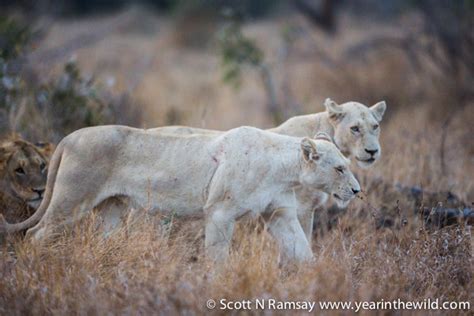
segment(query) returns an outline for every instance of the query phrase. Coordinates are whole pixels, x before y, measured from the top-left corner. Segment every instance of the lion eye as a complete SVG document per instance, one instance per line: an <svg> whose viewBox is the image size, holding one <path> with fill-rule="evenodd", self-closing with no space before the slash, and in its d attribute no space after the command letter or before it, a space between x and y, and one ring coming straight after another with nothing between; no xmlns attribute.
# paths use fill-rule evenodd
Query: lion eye
<svg viewBox="0 0 474 316"><path fill-rule="evenodd" d="M352 132L358 133L360 131L358 126L352 126L351 129Z"/></svg>
<svg viewBox="0 0 474 316"><path fill-rule="evenodd" d="M16 169L15 168L15 172L20 175L24 175L25 173L24 169L20 167Z"/></svg>
<svg viewBox="0 0 474 316"><path fill-rule="evenodd" d="M377 124L373 126L374 131L375 130L379 128L379 125Z"/></svg>
<svg viewBox="0 0 474 316"><path fill-rule="evenodd" d="M345 173L344 172L344 168L342 167L335 167L336 171L341 174Z"/></svg>
<svg viewBox="0 0 474 316"><path fill-rule="evenodd" d="M44 171L46 167L46 165L43 161L43 163L41 163L40 168L41 171Z"/></svg>

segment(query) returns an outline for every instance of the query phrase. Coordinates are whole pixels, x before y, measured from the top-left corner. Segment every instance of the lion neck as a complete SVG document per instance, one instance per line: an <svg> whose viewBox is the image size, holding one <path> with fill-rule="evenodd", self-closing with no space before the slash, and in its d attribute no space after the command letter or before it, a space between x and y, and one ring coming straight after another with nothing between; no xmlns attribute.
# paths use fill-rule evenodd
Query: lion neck
<svg viewBox="0 0 474 316"><path fill-rule="evenodd" d="M272 157L278 157L278 172L274 172L272 179L273 183L283 183L287 187L294 188L300 186L300 178L303 171L303 161L301 149L301 142L299 138L287 137L287 143L282 147L286 150L278 150Z"/></svg>
<svg viewBox="0 0 474 316"><path fill-rule="evenodd" d="M311 114L294 117L289 119L277 127L269 130L270 131L280 134L297 137L307 137L312 138L319 132L324 132L330 136L330 137L334 137L334 128L331 123L328 116L327 112L321 112L319 113Z"/></svg>
<svg viewBox="0 0 474 316"><path fill-rule="evenodd" d="M319 132L324 132L330 136L332 138L334 138L335 131L333 126L330 120L329 116L327 112L316 113L316 119L315 117L316 123L314 126L314 135Z"/></svg>

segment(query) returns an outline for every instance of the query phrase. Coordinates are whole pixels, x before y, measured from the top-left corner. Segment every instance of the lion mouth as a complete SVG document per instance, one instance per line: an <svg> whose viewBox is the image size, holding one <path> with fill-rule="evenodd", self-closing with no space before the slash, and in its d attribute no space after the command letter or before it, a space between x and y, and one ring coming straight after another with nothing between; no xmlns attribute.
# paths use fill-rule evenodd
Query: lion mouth
<svg viewBox="0 0 474 316"><path fill-rule="evenodd" d="M376 159L372 157L367 159L361 159L356 157L356 158L358 161L370 164L374 162L375 162Z"/></svg>
<svg viewBox="0 0 474 316"><path fill-rule="evenodd" d="M337 194L333 194L333 196L335 200L336 204L339 208L343 208L347 207L348 203L349 203L350 199L347 200L342 198Z"/></svg>
<svg viewBox="0 0 474 316"><path fill-rule="evenodd" d="M39 206L39 205L42 201L42 197L37 197L39 198L30 199L26 201L27 204L33 207L35 207Z"/></svg>

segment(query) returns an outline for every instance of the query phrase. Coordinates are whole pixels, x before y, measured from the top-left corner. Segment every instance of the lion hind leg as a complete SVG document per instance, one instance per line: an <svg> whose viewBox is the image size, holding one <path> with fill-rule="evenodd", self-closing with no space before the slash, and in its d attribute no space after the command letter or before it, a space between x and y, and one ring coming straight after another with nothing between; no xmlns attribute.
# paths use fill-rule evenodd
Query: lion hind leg
<svg viewBox="0 0 474 316"><path fill-rule="evenodd" d="M95 207L94 203L83 201L74 207L72 203L53 203L57 201L52 201L52 203L39 223L27 231L26 238L36 241L42 241L50 238L62 233L73 226L76 223L86 216Z"/></svg>

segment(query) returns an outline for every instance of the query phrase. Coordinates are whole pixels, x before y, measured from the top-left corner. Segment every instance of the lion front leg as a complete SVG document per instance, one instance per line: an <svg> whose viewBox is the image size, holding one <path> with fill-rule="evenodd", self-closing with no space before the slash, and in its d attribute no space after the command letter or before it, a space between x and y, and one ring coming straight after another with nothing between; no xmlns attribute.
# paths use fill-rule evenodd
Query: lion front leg
<svg viewBox="0 0 474 316"><path fill-rule="evenodd" d="M301 189L296 192L297 194L297 213L298 219L306 236L309 243L311 244L313 236L314 218L316 212L316 216L319 216L320 210L324 208L324 205L327 201L328 195L322 192L311 190L305 189Z"/></svg>
<svg viewBox="0 0 474 316"><path fill-rule="evenodd" d="M304 209L300 211L298 211L298 219L309 244L311 244L313 232L314 211L311 209Z"/></svg>
<svg viewBox="0 0 474 316"><path fill-rule="evenodd" d="M281 254L283 261L294 260L301 262L313 259L312 250L298 219L296 215L296 210L292 208L284 208L280 209L276 209L269 222L269 232L277 241L279 245Z"/></svg>
<svg viewBox="0 0 474 316"><path fill-rule="evenodd" d="M235 224L235 218L223 209L220 209L208 212L207 222L205 229L205 248L207 257L214 261L221 262L227 258Z"/></svg>

